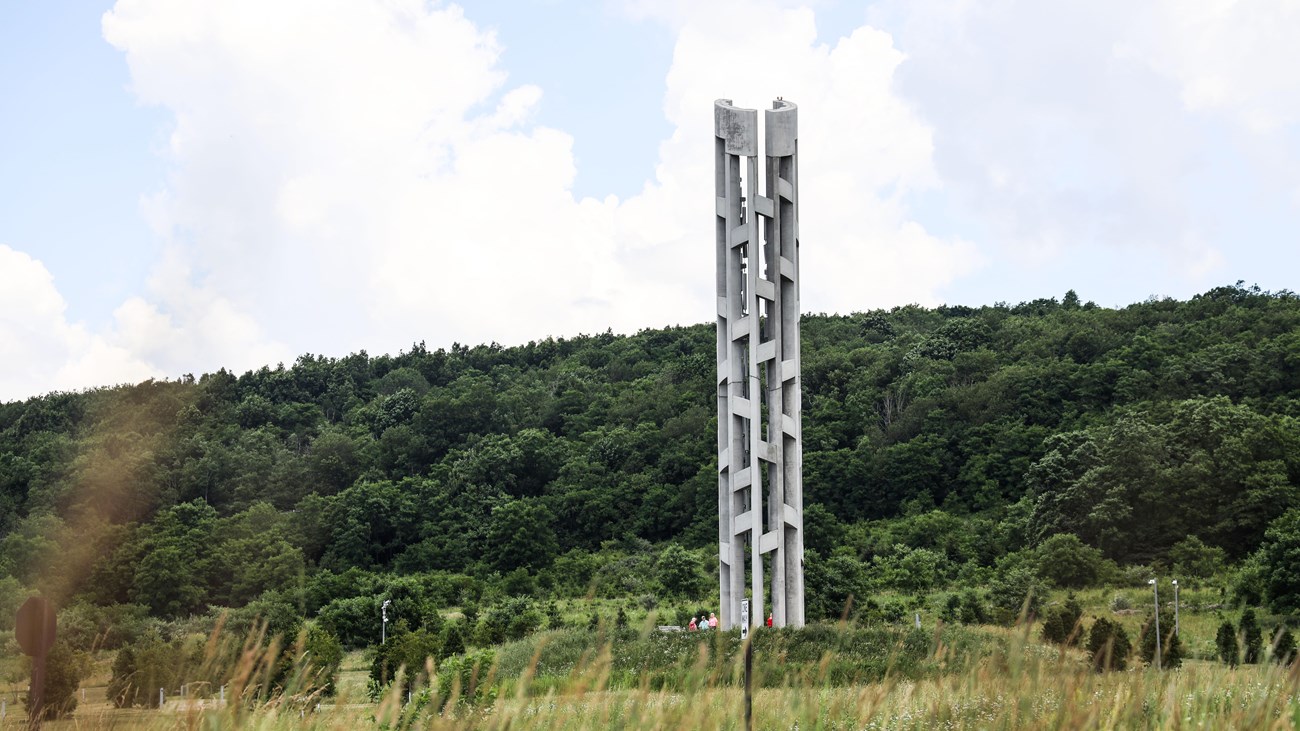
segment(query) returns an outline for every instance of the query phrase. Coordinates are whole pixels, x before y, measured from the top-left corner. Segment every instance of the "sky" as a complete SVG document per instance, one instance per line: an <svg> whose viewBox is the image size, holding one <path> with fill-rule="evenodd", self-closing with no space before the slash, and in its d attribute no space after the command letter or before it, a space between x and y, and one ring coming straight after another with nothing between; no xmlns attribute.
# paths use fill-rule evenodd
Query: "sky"
<svg viewBox="0 0 1300 731"><path fill-rule="evenodd" d="M432 348L711 322L713 315L712 102L721 97L761 110L779 96L800 106L801 305L805 311L843 313L904 305L1012 303L1075 292L1106 307L1194 294L1239 280L1271 290L1296 289L1300 275L1300 3L1289 0L877 0L517 0L510 2L392 0L5 0L0 12L0 402L46 393L293 362L300 354L396 353L422 341Z"/></svg>

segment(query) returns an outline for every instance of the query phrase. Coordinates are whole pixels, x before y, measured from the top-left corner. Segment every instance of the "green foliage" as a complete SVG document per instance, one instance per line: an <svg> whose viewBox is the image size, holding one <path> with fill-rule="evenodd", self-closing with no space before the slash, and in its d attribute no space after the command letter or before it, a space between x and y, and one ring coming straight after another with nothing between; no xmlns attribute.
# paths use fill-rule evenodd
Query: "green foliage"
<svg viewBox="0 0 1300 731"><path fill-rule="evenodd" d="M0 575L0 632L9 633L14 630L14 620L17 610L27 598L35 593L24 588L20 582L11 576Z"/></svg>
<svg viewBox="0 0 1300 731"><path fill-rule="evenodd" d="M657 578L665 593L670 597L688 598L696 595L703 583L698 556L674 542L664 547L656 564Z"/></svg>
<svg viewBox="0 0 1300 731"><path fill-rule="evenodd" d="M1284 625L1277 629L1273 643L1271 657L1274 662L1288 666L1296 662L1297 648L1294 632Z"/></svg>
<svg viewBox="0 0 1300 731"><path fill-rule="evenodd" d="M863 602L870 592L866 567L854 557L838 553L825 560L812 551L806 551L805 556L806 617L811 621L826 619L839 619L847 613L852 614L854 605Z"/></svg>
<svg viewBox="0 0 1300 731"><path fill-rule="evenodd" d="M1262 577L1263 590L1271 609L1279 613L1300 613L1300 509L1291 509L1270 524L1256 558Z"/></svg>
<svg viewBox="0 0 1300 731"><path fill-rule="evenodd" d="M483 646L499 644L508 640L519 639L541 627L544 617L529 599L522 597L509 597L493 605L481 615L474 629L473 640L476 645Z"/></svg>
<svg viewBox="0 0 1300 731"><path fill-rule="evenodd" d="M885 587L908 593L917 593L929 590L940 584L950 572L951 568L945 555L937 551L925 548L912 548L899 544L894 546L887 554L874 556L872 574L878 577L878 581Z"/></svg>
<svg viewBox="0 0 1300 731"><path fill-rule="evenodd" d="M545 607L546 628L551 630L562 629L565 625L564 619L560 612L557 604L553 601L547 603Z"/></svg>
<svg viewBox="0 0 1300 731"><path fill-rule="evenodd" d="M988 623L991 619L987 606L976 591L970 587L958 593L950 594L946 597L941 613L941 618L947 623L959 623L968 625Z"/></svg>
<svg viewBox="0 0 1300 731"><path fill-rule="evenodd" d="M412 631L406 630L404 624L399 622L393 629L387 640L378 647L371 665L369 677L373 688L387 688L400 677L402 695L419 685L427 685L431 668L436 667L442 652L441 638L436 634L424 629Z"/></svg>
<svg viewBox="0 0 1300 731"><path fill-rule="evenodd" d="M495 344L430 350L420 343L397 355L302 356L291 365L41 397L0 406L0 603L47 582L62 607L139 606L167 621L253 604L279 626L314 617L350 649L379 640L378 601L388 597L411 628L433 627L441 608L472 608L505 593L567 598L669 597L672 602L710 602L716 495L712 324L617 335L608 333L504 347ZM837 618L875 592L989 586L990 613L1011 621L1034 585L1095 586L1112 568L1106 560L1173 567L1191 579L1219 573L1218 566L1252 556L1233 593L1253 607L1261 593L1275 612L1296 610L1290 508L1300 503L1300 360L1300 297L1236 285L1216 288L1186 301L1154 299L1117 310L1079 304L1078 296L975 308L907 306L846 316L808 315L802 319L807 617ZM106 615L80 607L66 617L80 647L105 634ZM133 628L103 642L133 643L143 631L138 617L122 615ZM959 600L949 616L981 614Z"/></svg>
<svg viewBox="0 0 1300 731"><path fill-rule="evenodd" d="M276 638L283 646L292 644L299 634L303 621L295 607L283 599L269 594L230 613L223 629L234 636L243 637L261 634L266 642Z"/></svg>
<svg viewBox="0 0 1300 731"><path fill-rule="evenodd" d="M158 688L175 689L186 680L191 658L180 640L168 642L156 634L145 637L131 645L127 645L118 651L112 667L112 675L107 690L107 697L116 707L123 708L138 706L158 708Z"/></svg>
<svg viewBox="0 0 1300 731"><path fill-rule="evenodd" d="M135 682L135 677L137 666L134 651L130 645L120 648L114 658L111 668L111 675L106 690L106 697L115 708L127 708L137 704L139 700L140 689Z"/></svg>
<svg viewBox="0 0 1300 731"><path fill-rule="evenodd" d="M1174 618L1172 612L1162 610L1157 623L1154 614L1148 616L1141 629L1138 642L1139 654L1142 660L1149 665L1154 665L1157 646L1157 627L1159 633L1160 667L1167 670L1179 667L1182 662L1182 646L1181 639L1175 631Z"/></svg>
<svg viewBox="0 0 1300 731"><path fill-rule="evenodd" d="M1126 669L1129 657L1132 651L1131 642L1123 626L1104 617L1096 618L1088 634L1087 650L1092 659L1092 667L1098 671L1121 671Z"/></svg>
<svg viewBox="0 0 1300 731"><path fill-rule="evenodd" d="M509 502L496 508L492 512L487 535L487 543L491 564L503 572L518 568L538 569L547 565L555 558L558 546L554 529L554 515L544 503L521 499Z"/></svg>
<svg viewBox="0 0 1300 731"><path fill-rule="evenodd" d="M1175 574L1184 577L1206 579L1216 576L1223 571L1227 563L1226 552L1222 548L1205 544L1199 537L1192 535L1171 547L1168 553L1168 559Z"/></svg>
<svg viewBox="0 0 1300 731"><path fill-rule="evenodd" d="M1240 553L1242 549L1259 543L1269 522L1300 497L1288 476L1295 471L1295 425L1285 417L1264 414L1221 395L1132 407L1108 422L1088 430L1054 435L1045 444L1049 451L1027 472L1026 479L1037 500L1030 530L1039 539L1070 530L1114 560L1144 560L1165 551L1192 533L1215 545Z"/></svg>
<svg viewBox="0 0 1300 731"><path fill-rule="evenodd" d="M82 602L77 602L60 610L58 618L58 632L61 639L77 651L90 652L97 650L114 650L137 639L149 624L147 607L129 604L114 604L107 606L99 606Z"/></svg>
<svg viewBox="0 0 1300 731"><path fill-rule="evenodd" d="M1254 664L1260 662L1263 656L1263 639L1262 632L1253 608L1247 608L1243 611L1240 623L1242 661L1247 664Z"/></svg>
<svg viewBox="0 0 1300 731"><path fill-rule="evenodd" d="M1247 606L1258 606L1264 602L1267 567L1263 563L1261 552L1257 552L1240 564L1232 574L1229 586L1230 594L1235 604Z"/></svg>
<svg viewBox="0 0 1300 731"><path fill-rule="evenodd" d="M326 696L335 695L337 675L344 656L343 646L335 636L315 623L310 623L305 626L301 644L303 661L308 685L320 688Z"/></svg>
<svg viewBox="0 0 1300 731"><path fill-rule="evenodd" d="M494 665L496 654L491 650L484 649L478 651L446 658L438 668L437 681L438 707L442 708L452 700L468 706L489 705L496 700L497 686L489 681L489 675Z"/></svg>
<svg viewBox="0 0 1300 731"><path fill-rule="evenodd" d="M466 634L464 628L464 622L452 621L445 624L440 635L441 650L444 656L450 656L464 653L467 646Z"/></svg>
<svg viewBox="0 0 1300 731"><path fill-rule="evenodd" d="M48 720L66 717L74 712L78 704L77 690L82 679L89 674L89 657L75 651L66 642L56 641L46 656L42 719ZM24 696L24 706L30 716L31 710L29 696Z"/></svg>
<svg viewBox="0 0 1300 731"><path fill-rule="evenodd" d="M1040 578L1055 586L1065 588L1084 588L1095 584L1102 575L1105 568L1104 558L1098 549L1086 545L1075 535L1068 533L1059 533L1048 538L1036 548L1037 573Z"/></svg>
<svg viewBox="0 0 1300 731"><path fill-rule="evenodd" d="M820 687L876 682L887 676L911 679L934 677L962 668L1005 647L1003 641L983 631L949 625L936 631L881 625L860 626L816 622L803 628L779 628L752 632L755 687L774 688L814 684ZM730 685L742 683L742 673L735 672L743 652L738 630L641 634L630 630L613 633L609 639L616 647L608 668L610 688L640 688L643 684L654 690L684 691L703 683ZM500 647L496 676L504 681L521 676L536 660L537 675L561 680L596 655L605 637L577 628L536 636ZM935 654L936 645L944 647L942 654Z"/></svg>
<svg viewBox="0 0 1300 731"><path fill-rule="evenodd" d="M1010 563L1000 568L989 585L989 602L993 610L995 619L1004 624L1011 624L1024 618L1031 619L1040 615L1045 591L1035 571L1027 566Z"/></svg>
<svg viewBox="0 0 1300 731"><path fill-rule="evenodd" d="M1219 627L1216 634L1215 642L1217 655L1221 662L1235 667L1241 661L1241 654L1237 630L1230 620L1225 620Z"/></svg>
<svg viewBox="0 0 1300 731"><path fill-rule="evenodd" d="M379 642L382 626L378 602L373 597L359 596L347 598L334 599L320 609L317 617L321 627L338 638L345 648L356 648Z"/></svg>
<svg viewBox="0 0 1300 731"><path fill-rule="evenodd" d="M1056 644L1071 646L1079 644L1082 639L1082 629L1081 622L1083 610L1081 605L1072 593L1070 594L1062 605L1054 606L1049 608L1044 619L1041 632L1044 641Z"/></svg>

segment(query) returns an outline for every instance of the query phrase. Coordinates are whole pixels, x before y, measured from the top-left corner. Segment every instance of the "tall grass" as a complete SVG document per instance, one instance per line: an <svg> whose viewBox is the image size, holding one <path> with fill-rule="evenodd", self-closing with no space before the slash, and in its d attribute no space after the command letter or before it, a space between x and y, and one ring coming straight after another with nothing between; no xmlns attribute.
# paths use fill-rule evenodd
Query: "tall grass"
<svg viewBox="0 0 1300 731"><path fill-rule="evenodd" d="M890 642L848 627L820 626L803 630L753 634L755 665L763 675L753 695L755 729L1066 729L1295 728L1300 722L1297 670L1276 665L1231 668L1194 660L1178 671L1137 670L1104 674L1091 672L1082 653L1037 645L1028 630L938 630L927 635L896 629ZM451 684L447 699L438 699L437 684L418 686L410 701L395 689L373 704L353 697L323 698L319 680L303 669L291 670L281 685L269 689L270 669L282 654L257 642L243 642L224 707L208 699L190 698L153 711L79 711L74 720L46 728L249 729L576 729L743 728L739 640L730 634L661 636L651 632L598 634L551 633L499 648L493 667L476 669L473 681L496 689L477 704L465 702L459 676ZM839 674L864 659L871 660L858 675ZM417 671L435 673L432 663Z"/></svg>

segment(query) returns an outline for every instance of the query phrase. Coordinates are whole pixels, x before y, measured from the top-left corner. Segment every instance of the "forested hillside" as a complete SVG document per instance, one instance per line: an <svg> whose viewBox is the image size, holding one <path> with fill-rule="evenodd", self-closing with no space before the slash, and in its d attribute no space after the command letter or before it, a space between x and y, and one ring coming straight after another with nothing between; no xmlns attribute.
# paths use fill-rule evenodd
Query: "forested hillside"
<svg viewBox="0 0 1300 731"><path fill-rule="evenodd" d="M428 600L449 607L505 595L686 597L707 603L716 548L714 327L697 326L536 342L513 348L487 345L430 351L420 344L397 356L301 357L290 366L60 394L0 405L0 597L41 589L60 599L169 617L276 601L305 617L334 611L336 632L350 600L368 614L371 597L418 573ZM803 320L804 448L810 615L836 614L846 594L1003 582L1048 543L1093 567L1055 580L1064 585L1130 564L1180 563L1185 571L1215 571L1253 555L1271 524L1300 501L1300 298L1236 286L1215 289L1188 301L1153 300L1119 309L1100 308L1075 297L976 308L911 306L844 316L808 315ZM1057 561L1037 574L1048 581Z"/></svg>

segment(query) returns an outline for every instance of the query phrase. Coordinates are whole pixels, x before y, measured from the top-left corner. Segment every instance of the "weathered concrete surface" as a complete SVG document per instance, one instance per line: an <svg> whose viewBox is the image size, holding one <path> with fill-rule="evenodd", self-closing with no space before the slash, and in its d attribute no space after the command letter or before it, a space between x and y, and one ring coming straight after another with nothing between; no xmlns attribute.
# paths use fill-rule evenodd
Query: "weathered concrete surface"
<svg viewBox="0 0 1300 731"><path fill-rule="evenodd" d="M727 629L738 623L748 575L752 626L764 624L769 608L776 626L803 626L804 616L800 360L798 250L797 106L779 99L764 113L764 191L759 191L759 136L757 111L734 107L729 99L715 101L715 188L716 194L718 474L721 623Z"/></svg>

